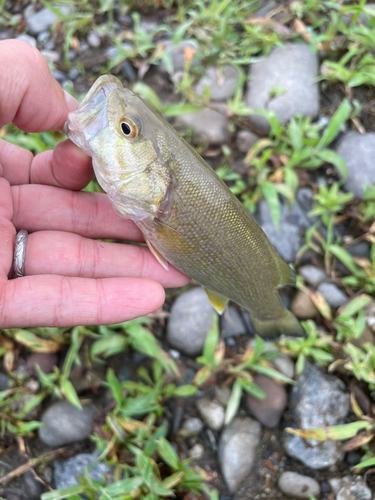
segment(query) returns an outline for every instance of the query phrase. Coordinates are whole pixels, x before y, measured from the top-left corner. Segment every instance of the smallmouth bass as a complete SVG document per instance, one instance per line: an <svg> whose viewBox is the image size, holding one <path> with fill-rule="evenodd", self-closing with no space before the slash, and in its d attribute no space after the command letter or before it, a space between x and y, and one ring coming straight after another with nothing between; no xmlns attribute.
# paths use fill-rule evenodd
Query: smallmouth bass
<svg viewBox="0 0 375 500"><path fill-rule="evenodd" d="M170 263L204 287L212 304L220 314L230 299L248 311L258 334L271 339L279 335L303 335L303 329L293 314L282 305L276 287L295 284L294 273L278 255L261 228L218 176L197 153L174 129L153 106L125 87L113 75L103 75L96 81L75 111L69 114L64 130L68 137L93 159L93 166L98 182L107 194L116 213L135 222L141 230L152 253L166 269Z"/></svg>

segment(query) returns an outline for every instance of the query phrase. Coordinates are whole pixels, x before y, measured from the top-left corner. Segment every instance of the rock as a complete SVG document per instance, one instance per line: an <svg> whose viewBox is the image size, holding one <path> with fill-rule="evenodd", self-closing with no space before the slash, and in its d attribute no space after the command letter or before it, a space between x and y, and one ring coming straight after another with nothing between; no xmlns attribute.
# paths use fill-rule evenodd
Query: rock
<svg viewBox="0 0 375 500"><path fill-rule="evenodd" d="M31 471L26 471L24 475L23 473L22 479L24 484L25 490L27 492L29 500L39 500L43 491L43 489L41 483L35 479L33 473L32 475Z"/></svg>
<svg viewBox="0 0 375 500"><path fill-rule="evenodd" d="M84 406L82 410L75 407L66 401L60 401L51 405L42 415L41 421L45 426L38 429L39 437L42 442L47 445L53 447L58 447L66 444L85 439L89 436L92 428L93 418L96 410L93 405Z"/></svg>
<svg viewBox="0 0 375 500"><path fill-rule="evenodd" d="M299 268L298 273L303 277L306 282L307 283L314 286L318 286L321 282L328 278L324 271L312 265L306 265Z"/></svg>
<svg viewBox="0 0 375 500"><path fill-rule="evenodd" d="M318 311L311 299L310 296L301 290L298 290L295 295L292 301L291 306L291 310L295 315L298 319L302 320L311 319L315 318L318 313Z"/></svg>
<svg viewBox="0 0 375 500"><path fill-rule="evenodd" d="M247 153L249 149L255 145L255 144L260 138L258 135L253 132L249 130L240 130L237 135L236 142L237 148L240 152Z"/></svg>
<svg viewBox="0 0 375 500"><path fill-rule="evenodd" d="M185 129L192 129L198 137L200 141L205 140L210 144L215 145L219 145L225 142L227 130L228 120L223 114L211 109L206 109L191 113L190 113L176 117L175 124L176 128Z"/></svg>
<svg viewBox="0 0 375 500"><path fill-rule="evenodd" d="M0 372L0 392L9 389L11 385L11 378L4 374Z"/></svg>
<svg viewBox="0 0 375 500"><path fill-rule="evenodd" d="M336 308L340 307L347 301L349 297L333 283L321 283L317 289L323 296L327 302L330 306Z"/></svg>
<svg viewBox="0 0 375 500"><path fill-rule="evenodd" d="M320 486L318 482L313 478L301 475L295 472L283 472L280 476L278 482L278 487L286 496L291 497L297 499L309 499L313 496L318 499L320 496Z"/></svg>
<svg viewBox="0 0 375 500"><path fill-rule="evenodd" d="M210 99L214 101L225 101L233 96L239 81L239 72L234 66L227 64L217 68L213 66L207 67L204 76L200 79L195 88L196 92L199 96L203 96L207 86L210 91Z"/></svg>
<svg viewBox="0 0 375 500"><path fill-rule="evenodd" d="M352 131L343 135L336 147L336 152L345 160L348 170L348 174L344 185L346 190L352 192L356 198L362 198L364 194L363 186L372 186L375 182L375 171L374 167L375 145L375 133L371 132L363 134L356 131Z"/></svg>
<svg viewBox="0 0 375 500"><path fill-rule="evenodd" d="M39 365L41 371L48 374L52 371L55 366L58 366L58 356L54 353L32 353L27 359L26 365L27 369L37 375L36 365Z"/></svg>
<svg viewBox="0 0 375 500"><path fill-rule="evenodd" d="M231 396L231 389L227 386L219 386L215 385L215 397L218 402L225 408L227 405Z"/></svg>
<svg viewBox="0 0 375 500"><path fill-rule="evenodd" d="M181 429L184 435L189 436L195 436L199 434L203 429L203 423L200 419L195 417L191 417L186 420L183 424Z"/></svg>
<svg viewBox="0 0 375 500"><path fill-rule="evenodd" d="M101 42L99 34L94 30L90 32L87 37L87 41L90 46L94 48L98 48L100 46Z"/></svg>
<svg viewBox="0 0 375 500"><path fill-rule="evenodd" d="M265 399L261 400L249 394L246 395L246 405L249 412L267 428L275 428L279 423L287 403L287 394L284 386L280 385L270 378L263 375L255 375L254 380L255 384L259 386L266 394Z"/></svg>
<svg viewBox="0 0 375 500"><path fill-rule="evenodd" d="M260 423L250 418L235 418L232 422L223 432L220 439L219 448L219 459L223 476L231 493L237 490L243 481L250 473L254 463L256 455L256 451L259 444L262 430Z"/></svg>
<svg viewBox="0 0 375 500"><path fill-rule="evenodd" d="M25 42L33 46L34 47L36 47L36 39L33 37L29 35L25 34L20 34L22 35L17 36L17 40L20 40Z"/></svg>
<svg viewBox="0 0 375 500"><path fill-rule="evenodd" d="M42 31L49 30L53 24L57 22L58 18L51 10L47 8L43 8L36 13L32 5L30 5L24 10L24 14L28 30L32 35L36 35L42 32ZM65 15L69 14L70 10L68 5L61 5L56 7Z"/></svg>
<svg viewBox="0 0 375 500"><path fill-rule="evenodd" d="M287 44L282 47L277 47L263 60L251 64L249 74L249 82L246 100L248 107L255 109L267 109L275 113L283 125L296 115L309 116L313 118L317 117L319 113L319 90L317 82L318 72L318 56L312 53L309 46L304 44ZM251 115L250 120L256 127L265 132L269 130L268 120L259 115ZM282 90L276 97L272 98L272 94L277 89Z"/></svg>
<svg viewBox="0 0 375 500"><path fill-rule="evenodd" d="M197 401L196 405L199 413L206 424L209 428L215 431L219 431L223 427L224 423L225 414L223 406L219 402L215 400L212 401L207 398L202 398Z"/></svg>
<svg viewBox="0 0 375 500"><path fill-rule="evenodd" d="M365 311L366 320L367 324L372 331L375 332L375 300L374 300L365 308L364 312Z"/></svg>
<svg viewBox="0 0 375 500"><path fill-rule="evenodd" d="M181 42L175 46L171 40L166 40L162 42L164 52L170 60L170 67L167 68L164 62L162 60L160 64L160 69L174 73L178 72L183 70L185 65L185 50L190 49L196 52L199 50L199 46L197 42L192 40L185 40ZM194 55L192 62L193 64L198 62Z"/></svg>
<svg viewBox="0 0 375 500"><path fill-rule="evenodd" d="M346 248L347 252L351 254L353 257L357 257L366 258L370 260L370 248L371 250L370 244L366 241L360 241Z"/></svg>
<svg viewBox="0 0 375 500"><path fill-rule="evenodd" d="M58 461L56 459L53 463L54 471L54 481L56 489L67 488L79 484L78 475L82 474L85 468L92 464L100 455L99 451L96 450L90 454L86 453L82 453L75 456L64 461ZM111 476L111 468L103 463L99 463L88 470L89 475L93 480L103 482L107 476Z"/></svg>
<svg viewBox="0 0 375 500"><path fill-rule="evenodd" d="M203 445L197 443L190 449L188 453L191 458L198 460L204 457L205 450L204 449Z"/></svg>
<svg viewBox="0 0 375 500"><path fill-rule="evenodd" d="M356 338L352 338L350 339L350 343L351 343L357 347L364 349L364 345L369 342L372 346L375 342L374 334L368 325L365 325L365 327L360 337Z"/></svg>
<svg viewBox="0 0 375 500"><path fill-rule="evenodd" d="M59 53L55 51L51 50L41 50L41 53L48 63L54 63L59 61L60 57Z"/></svg>
<svg viewBox="0 0 375 500"><path fill-rule="evenodd" d="M305 368L292 390L290 398L289 411L301 429L318 428L341 424L349 411L349 396L342 381L336 377L327 375L311 364L306 363ZM291 456L299 460L312 469L320 469L332 466L342 459L343 455L340 443L335 441L317 442L309 439L305 441L299 437L285 432L283 439L286 452ZM290 425L296 427L294 420L290 420Z"/></svg>
<svg viewBox="0 0 375 500"><path fill-rule="evenodd" d="M224 332L224 338L230 337L236 335L241 335L247 333L246 326L242 319L241 315L235 307L229 306L225 310L222 316L222 329Z"/></svg>
<svg viewBox="0 0 375 500"><path fill-rule="evenodd" d="M291 379L293 379L295 374L295 366L293 361L288 355L282 354L278 356L272 360L272 362L279 371L283 374Z"/></svg>
<svg viewBox="0 0 375 500"><path fill-rule="evenodd" d="M178 296L173 305L167 327L167 338L172 347L189 355L195 356L201 353L207 334L212 325L214 316L214 310L204 290L198 286Z"/></svg>
<svg viewBox="0 0 375 500"><path fill-rule="evenodd" d="M368 488L363 478L359 476L346 476L342 478L338 478L330 479L329 483L333 491L336 495L336 500L371 500L372 497L370 488Z"/></svg>
<svg viewBox="0 0 375 500"><path fill-rule="evenodd" d="M314 218L307 216L312 207L312 191L308 188L302 188L297 191L295 202L292 208L285 202L281 202L280 219L279 231L276 229L273 223L269 206L265 200L259 201L259 210L257 219L269 239L271 243L282 258L287 262L294 262L298 251L301 247L304 241L303 235L306 229L314 223Z"/></svg>

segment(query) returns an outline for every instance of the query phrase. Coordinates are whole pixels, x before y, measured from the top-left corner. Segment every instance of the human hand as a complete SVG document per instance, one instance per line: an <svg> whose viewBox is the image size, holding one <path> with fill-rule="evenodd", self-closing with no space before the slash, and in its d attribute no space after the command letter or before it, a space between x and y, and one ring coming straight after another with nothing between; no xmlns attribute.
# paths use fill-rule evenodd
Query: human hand
<svg viewBox="0 0 375 500"><path fill-rule="evenodd" d="M69 140L63 141L54 149L34 156L28 151L0 139L0 328L43 326L64 326L117 323L152 312L164 303L164 287L182 286L188 282L188 278L172 267L166 272L145 247L96 241L97 238L143 241L142 233L132 221L123 219L114 213L105 194L79 192L92 178L91 159ZM23 42L15 40L0 40L0 127L11 122L25 132L38 132L46 130L61 130L69 112L76 108L77 102L71 96L67 96L52 76L42 55L34 48ZM15 235L20 228L30 232L27 245L24 277L7 280L13 261Z"/></svg>

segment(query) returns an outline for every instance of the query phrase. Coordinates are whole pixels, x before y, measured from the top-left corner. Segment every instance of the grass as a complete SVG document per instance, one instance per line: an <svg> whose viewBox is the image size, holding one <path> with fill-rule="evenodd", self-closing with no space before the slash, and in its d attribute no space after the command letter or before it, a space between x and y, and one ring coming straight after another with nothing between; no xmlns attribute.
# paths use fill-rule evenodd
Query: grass
<svg viewBox="0 0 375 500"><path fill-rule="evenodd" d="M107 370L102 386L111 392L113 405L91 438L113 471L112 482L95 482L87 473L81 476L79 485L63 490L43 493L42 500L79 499L84 494L91 499L155 499L204 493L214 500L218 495L209 485L212 477L186 460L181 460L168 440L166 408L171 400L193 397L198 387L204 390L209 383L230 385L231 395L226 410L226 424L238 413L244 391L262 399L265 395L254 383L254 374L262 373L286 383L292 383L275 369L271 361L282 352L296 359L296 373L301 373L307 359L341 375L346 382L360 386L369 395L375 388L375 347L369 343L360 342L366 326L366 308L375 299L375 188L367 187L364 198L359 201L342 189L347 167L331 146L344 127L365 130L361 122L374 123L371 109L361 97L361 92L371 92L375 76L375 18L364 2L316 1L312 0L291 2L284 9L276 8L275 15L257 16L258 3L241 0L188 1L159 0L158 5L164 23L148 32L139 21L144 14L155 14L154 3L147 0L124 2L113 0L74 2L70 0L45 0L41 3L54 12L58 19L51 34L62 41L63 58L62 69L70 67L69 50L94 27L100 29L108 46L118 47L117 53L103 70L118 73L126 59L139 69L162 63L171 70L170 54L163 47L160 36L167 34L176 44L185 39L195 39L200 48L188 57L180 79L174 86L180 102L164 103L154 90L143 81L134 82L133 89L170 117L211 106L209 90L202 96L195 95L194 86L208 64L233 63L240 71L240 81L235 96L226 103L231 133L248 126L246 119L250 112L258 112L269 120L270 132L256 143L245 156L246 174L241 174L230 168L237 156L233 143L222 145L217 172L251 212L255 212L258 201L263 198L268 202L275 226L280 222L280 206L283 199L292 205L297 188L308 181L314 192L312 214L317 220L307 232L298 259L314 250L315 260L335 282L346 290L351 299L338 310L333 310L315 288L307 285L298 275L297 287L309 294L319 311L318 319L304 322L306 339L280 339L272 348L257 337L254 347L234 352L225 348L216 318L207 338L202 355L196 361L201 365L192 384L181 384L176 363L161 349L153 334L159 325L156 319L144 318L120 325L58 329L3 330L0 334L0 354L4 368L12 379L12 387L0 393L1 431L4 439L21 441L33 436L40 424L33 416L42 403L54 398L64 398L79 408L81 400L71 381L71 371L82 364L106 366ZM328 121L323 125L302 117L295 117L283 127L274 114L260 110L249 110L244 103L242 91L246 70L243 66L266 55L275 47L289 41L309 43L312 49L325 57L319 85L332 98L327 110ZM352 391L350 422L335 428L291 430L305 438L347 440L345 450L361 449L363 453L361 468L375 466L374 418L361 409ZM38 369L38 386L28 387L29 375L20 375L16 369L18 352L55 352L66 351L63 367L47 375ZM53 148L64 136L58 133L24 134L11 126L0 130L2 138L38 153ZM111 357L125 352L141 353L147 361L138 371L136 380L121 382L110 368ZM370 249L370 257L352 257L343 238L335 229L341 224L352 241L367 241ZM22 30L17 17L0 2L0 24ZM113 23L120 13L132 15L133 29L122 29L113 36ZM326 184L318 185L316 173L325 176ZM61 12L63 4L74 8L68 15ZM98 190L94 180L87 189ZM91 82L96 75L89 73L85 77Z"/></svg>

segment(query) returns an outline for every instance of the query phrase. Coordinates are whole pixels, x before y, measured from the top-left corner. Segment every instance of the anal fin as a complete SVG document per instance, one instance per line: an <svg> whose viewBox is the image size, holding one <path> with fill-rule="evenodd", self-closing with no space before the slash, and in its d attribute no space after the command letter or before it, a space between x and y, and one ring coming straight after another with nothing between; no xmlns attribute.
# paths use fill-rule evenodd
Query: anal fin
<svg viewBox="0 0 375 500"><path fill-rule="evenodd" d="M218 314L222 314L228 302L228 299L222 295L212 291L204 287L204 289L208 297L210 302Z"/></svg>
<svg viewBox="0 0 375 500"><path fill-rule="evenodd" d="M164 269L168 271L169 267L168 263L155 247L152 244L146 237L145 240L147 244L149 249L153 255L161 265Z"/></svg>

